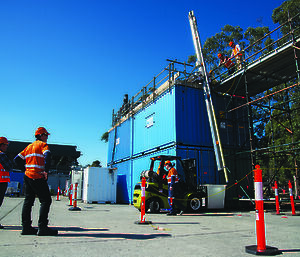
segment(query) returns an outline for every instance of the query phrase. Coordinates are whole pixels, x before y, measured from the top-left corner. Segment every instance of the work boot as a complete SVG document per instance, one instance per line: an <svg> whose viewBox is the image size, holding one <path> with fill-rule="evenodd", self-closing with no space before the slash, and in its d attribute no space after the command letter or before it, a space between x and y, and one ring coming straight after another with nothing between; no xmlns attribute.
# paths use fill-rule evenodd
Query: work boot
<svg viewBox="0 0 300 257"><path fill-rule="evenodd" d="M37 229L31 226L29 227L23 227L22 230L21 235L36 235L38 231Z"/></svg>
<svg viewBox="0 0 300 257"><path fill-rule="evenodd" d="M174 212L169 212L171 213L167 213L166 215L170 216L174 216L178 215Z"/></svg>
<svg viewBox="0 0 300 257"><path fill-rule="evenodd" d="M41 227L43 228L39 228L37 235L40 236L54 236L58 235L58 231L57 229L53 229L49 227Z"/></svg>

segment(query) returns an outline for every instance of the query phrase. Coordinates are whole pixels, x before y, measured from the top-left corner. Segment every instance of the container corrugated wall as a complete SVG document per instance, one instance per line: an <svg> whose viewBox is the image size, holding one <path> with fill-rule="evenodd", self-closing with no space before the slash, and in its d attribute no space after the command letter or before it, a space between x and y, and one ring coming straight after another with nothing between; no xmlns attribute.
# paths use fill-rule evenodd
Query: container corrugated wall
<svg viewBox="0 0 300 257"><path fill-rule="evenodd" d="M131 153L131 123L132 119L130 118L114 128L109 134L108 145L108 159L109 161L113 161L122 159L130 157Z"/></svg>
<svg viewBox="0 0 300 257"><path fill-rule="evenodd" d="M210 131L208 118L204 99L203 90L187 87L177 86L176 89L176 143L181 144L195 146L212 146L212 141Z"/></svg>
<svg viewBox="0 0 300 257"><path fill-rule="evenodd" d="M107 202L116 203L117 176L116 170L111 170L107 168L97 167L87 167L84 171L84 176L83 191L82 200L87 203L98 202Z"/></svg>
<svg viewBox="0 0 300 257"><path fill-rule="evenodd" d="M109 132L108 163L121 160L150 151L155 151L162 147L174 144L199 147L212 147L212 142L210 129L204 99L203 90L189 87L185 87L177 85L168 90L143 109L117 126ZM225 96L213 95L213 99L215 110L221 141L223 147L242 148L249 148L249 137L247 115L247 109L244 107L228 113L227 111L233 109L245 101L243 98L230 98Z"/></svg>
<svg viewBox="0 0 300 257"><path fill-rule="evenodd" d="M118 200L121 202L132 202L132 197L134 185L139 181L140 172L149 167L149 156L160 154L161 150L167 148L163 152L166 154L172 150L172 154L180 156L183 158L196 158L198 165L198 181L202 184L214 184L222 182L224 174L218 172L216 168L215 159L203 92L204 90L180 85L175 85L121 124L115 127L109 134L108 165L112 164L118 168ZM212 97L214 104L216 116L223 148L238 149L245 149L249 148L249 142L247 116L246 108L240 108L235 111L227 113L226 111L234 108L242 103L245 100L241 98L231 98L214 94Z"/></svg>
<svg viewBox="0 0 300 257"><path fill-rule="evenodd" d="M156 98L154 102L135 115L134 123L133 128L133 155L136 155L140 153L154 149L163 145L166 145L176 141L175 114L175 90L174 86L171 90L167 90L164 94Z"/></svg>
<svg viewBox="0 0 300 257"><path fill-rule="evenodd" d="M118 173L117 180L117 202L120 203L127 203L131 202L130 197L133 193L132 171L132 166L131 164L132 162L129 158L129 160L121 162L113 166L117 168Z"/></svg>

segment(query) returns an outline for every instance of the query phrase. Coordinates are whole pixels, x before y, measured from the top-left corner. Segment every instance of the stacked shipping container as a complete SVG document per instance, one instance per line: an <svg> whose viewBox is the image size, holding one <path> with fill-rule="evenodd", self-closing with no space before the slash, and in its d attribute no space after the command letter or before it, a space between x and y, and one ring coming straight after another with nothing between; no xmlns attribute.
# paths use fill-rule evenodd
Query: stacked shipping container
<svg viewBox="0 0 300 257"><path fill-rule="evenodd" d="M209 125L205 104L203 90L199 88L197 88L175 84L154 99L135 114L130 116L121 123L117 124L109 131L108 164L118 168L118 190L117 201L127 203L132 202L133 189L136 183L138 183L141 171L149 168L150 162L150 157L161 154L176 155L184 158L195 158L197 161L197 178L199 183L206 184L217 184L223 182L223 174L219 174L216 168L215 159ZM234 111L227 112L245 100L242 98L213 95L213 99L217 118L222 145L224 149L230 149L232 153L240 149L249 149L249 138L247 116L246 109L240 108ZM246 160L245 164L248 169L249 162ZM236 166L233 162L230 166Z"/></svg>

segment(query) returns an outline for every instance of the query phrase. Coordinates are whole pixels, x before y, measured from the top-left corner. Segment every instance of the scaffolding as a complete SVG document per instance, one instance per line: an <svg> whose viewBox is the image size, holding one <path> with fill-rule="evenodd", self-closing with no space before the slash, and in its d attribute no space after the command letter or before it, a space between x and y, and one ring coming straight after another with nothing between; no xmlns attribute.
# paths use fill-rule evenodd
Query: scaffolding
<svg viewBox="0 0 300 257"><path fill-rule="evenodd" d="M296 19L299 21L299 14L292 18L289 18L287 22L275 29L246 48L242 50L243 57L248 56L242 60L242 67L229 76L224 69L218 70L213 89L214 91L232 96L237 95L246 98L246 103L232 109L227 109L225 113L235 112L242 108L247 108L250 139L249 137L250 149L249 156L251 160L252 170L258 162L265 170L265 177L267 184L265 191L268 195L272 194L271 187L278 178L279 171L285 169L290 177L292 173L295 186L296 196L299 196L299 187L298 156L300 148L300 142L295 137L295 130L298 129L295 125L295 120L299 113L297 105L299 101L298 93L300 83L299 64L300 46L299 27L292 27ZM278 31L284 26L289 26L289 32L279 38L274 38L279 34ZM264 47L256 47L268 39L272 39L270 44ZM257 135L259 131L263 131L264 135ZM286 140L280 140L280 136ZM253 49L260 49L254 52ZM293 166L287 164L293 163ZM264 137L264 141L260 140Z"/></svg>
<svg viewBox="0 0 300 257"><path fill-rule="evenodd" d="M271 186L276 178L277 181L279 170L286 169L293 175L296 195L300 195L299 188L298 155L300 148L300 143L294 136L294 132L297 128L293 122L298 115L298 108L294 108L293 103L299 102L300 96L300 74L299 70L300 40L300 27L293 27L300 15L298 14L249 46L241 51L244 57L241 68L229 75L223 66L210 73L218 75L211 76L211 91L233 97L242 97L246 99L246 103L231 109L226 109L224 115L235 112L242 108L247 108L249 131L249 142L250 148L248 152L240 152L236 155L248 154L253 169L258 162L265 170L266 192L271 194ZM112 129L120 124L125 120L132 116L165 91L170 89L175 83L193 87L202 88L198 70L199 67L175 60L166 60L170 63L133 97L129 98L125 95L121 108L112 114ZM262 129L262 125L268 127L268 131L261 129L265 133L264 137L269 139L265 142L260 142L262 136L257 134L258 128ZM277 133L287 133L291 139L287 142L279 142ZM289 26L289 31L284 35L280 36L279 30L285 26ZM260 46L265 42L272 42L264 47ZM293 163L292 167L285 164ZM299 97L294 93L299 91ZM280 131L275 127L280 126ZM238 121L239 117L236 115Z"/></svg>

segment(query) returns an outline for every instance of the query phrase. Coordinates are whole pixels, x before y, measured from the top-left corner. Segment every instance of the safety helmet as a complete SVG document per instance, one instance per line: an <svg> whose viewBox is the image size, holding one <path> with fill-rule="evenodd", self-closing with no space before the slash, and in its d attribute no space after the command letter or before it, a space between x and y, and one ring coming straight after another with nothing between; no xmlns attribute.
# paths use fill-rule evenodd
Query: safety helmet
<svg viewBox="0 0 300 257"><path fill-rule="evenodd" d="M223 55L221 53L218 53L218 58L219 58Z"/></svg>
<svg viewBox="0 0 300 257"><path fill-rule="evenodd" d="M168 159L165 163L165 165L169 165L172 166L172 164Z"/></svg>
<svg viewBox="0 0 300 257"><path fill-rule="evenodd" d="M43 127L39 127L35 132L35 136L44 134L49 135L51 134Z"/></svg>
<svg viewBox="0 0 300 257"><path fill-rule="evenodd" d="M8 144L8 142L7 138L3 137L0 137L0 144Z"/></svg>
<svg viewBox="0 0 300 257"><path fill-rule="evenodd" d="M229 45L231 48L234 44L234 42L230 41L229 44Z"/></svg>

